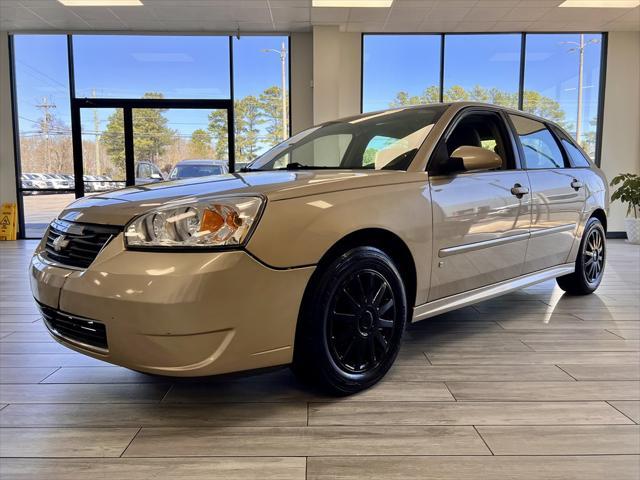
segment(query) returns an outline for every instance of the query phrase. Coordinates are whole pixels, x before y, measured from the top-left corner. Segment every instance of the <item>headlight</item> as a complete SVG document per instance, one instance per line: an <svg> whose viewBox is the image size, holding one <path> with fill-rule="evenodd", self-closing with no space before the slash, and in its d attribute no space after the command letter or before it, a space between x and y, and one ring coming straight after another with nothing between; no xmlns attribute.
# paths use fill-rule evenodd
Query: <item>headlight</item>
<svg viewBox="0 0 640 480"><path fill-rule="evenodd" d="M243 245L248 239L258 219L263 201L258 197L224 197L178 203L151 211L133 220L125 229L125 242L128 247L139 248L194 248L229 247Z"/></svg>

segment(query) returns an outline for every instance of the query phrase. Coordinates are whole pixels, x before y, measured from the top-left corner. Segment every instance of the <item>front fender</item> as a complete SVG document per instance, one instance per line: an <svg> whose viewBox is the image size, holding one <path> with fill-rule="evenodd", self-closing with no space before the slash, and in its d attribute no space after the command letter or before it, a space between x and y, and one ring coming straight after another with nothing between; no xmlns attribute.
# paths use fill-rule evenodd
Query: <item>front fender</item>
<svg viewBox="0 0 640 480"><path fill-rule="evenodd" d="M268 202L259 224L247 246L247 250L258 259L271 267L286 268L317 264L325 253L339 240L356 231L372 228L388 230L402 239L410 250L415 263L417 280L416 303L426 302L431 270L432 246L430 193L426 174L412 174L409 183L353 189Z"/></svg>

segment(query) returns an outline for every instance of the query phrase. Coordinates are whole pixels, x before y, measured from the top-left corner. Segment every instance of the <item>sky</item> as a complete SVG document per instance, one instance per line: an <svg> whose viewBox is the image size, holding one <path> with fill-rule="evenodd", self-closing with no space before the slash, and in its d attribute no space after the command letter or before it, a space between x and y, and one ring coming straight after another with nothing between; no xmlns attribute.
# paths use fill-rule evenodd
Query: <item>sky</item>
<svg viewBox="0 0 640 480"><path fill-rule="evenodd" d="M421 94L426 87L439 84L441 35L364 35L364 63L363 110L369 111L387 108L399 90L404 90L413 95ZM444 85L445 90L453 85L459 85L467 89L478 85L517 93L519 79L521 39L521 34L474 35L460 34L445 35ZM566 112L568 121L574 121L577 114L578 53L567 51L573 47L563 42L578 42L579 34L528 34L525 55L525 89L538 91L558 101ZM589 125L589 121L597 114L598 89L601 43L591 43L585 49L583 95L583 125ZM585 40L600 40L600 34L587 34Z"/></svg>

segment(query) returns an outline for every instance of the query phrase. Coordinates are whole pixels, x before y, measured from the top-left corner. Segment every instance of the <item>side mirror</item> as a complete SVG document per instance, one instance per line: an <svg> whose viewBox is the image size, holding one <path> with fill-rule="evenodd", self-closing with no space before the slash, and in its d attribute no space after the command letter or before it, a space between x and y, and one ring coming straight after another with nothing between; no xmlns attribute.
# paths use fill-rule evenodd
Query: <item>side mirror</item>
<svg viewBox="0 0 640 480"><path fill-rule="evenodd" d="M459 146L451 155L451 159L461 162L465 171L482 170L489 170L499 168L502 166L502 160L500 156L494 152L480 147L472 146Z"/></svg>
<svg viewBox="0 0 640 480"><path fill-rule="evenodd" d="M152 173L150 177L151 179L158 180L163 180L163 178L161 174L157 173Z"/></svg>

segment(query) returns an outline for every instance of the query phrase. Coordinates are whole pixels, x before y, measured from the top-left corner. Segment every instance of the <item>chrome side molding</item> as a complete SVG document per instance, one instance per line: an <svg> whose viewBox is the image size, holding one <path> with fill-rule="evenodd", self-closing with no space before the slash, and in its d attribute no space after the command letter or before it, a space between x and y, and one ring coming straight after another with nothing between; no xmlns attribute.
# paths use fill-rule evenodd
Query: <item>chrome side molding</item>
<svg viewBox="0 0 640 480"><path fill-rule="evenodd" d="M454 295L423 304L415 307L412 323L453 310L499 296L512 291L517 290L545 281L561 276L573 273L575 269L575 263L570 263L535 272L512 279Z"/></svg>
<svg viewBox="0 0 640 480"><path fill-rule="evenodd" d="M518 234L477 242L444 248L439 250L438 255L441 258L447 257L453 255L475 251L482 249L514 242L518 241L527 240L530 238L567 231L575 230L577 224L572 224L562 225L557 227L553 227L535 230L529 232Z"/></svg>
<svg viewBox="0 0 640 480"><path fill-rule="evenodd" d="M529 239L531 234L527 232L525 233L517 234L473 243L444 248L440 250L438 256L441 258L447 257L453 255L475 251L486 248Z"/></svg>
<svg viewBox="0 0 640 480"><path fill-rule="evenodd" d="M577 224L573 223L573 224L562 225L557 227L553 227L535 230L530 231L530 237L537 237L557 233L562 233L560 232L575 230Z"/></svg>

